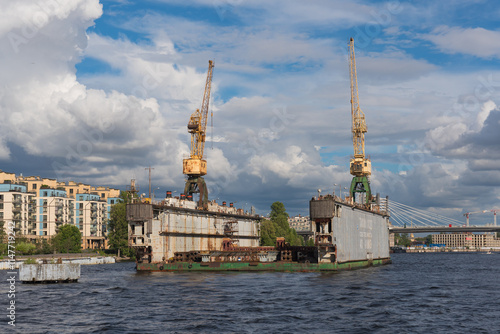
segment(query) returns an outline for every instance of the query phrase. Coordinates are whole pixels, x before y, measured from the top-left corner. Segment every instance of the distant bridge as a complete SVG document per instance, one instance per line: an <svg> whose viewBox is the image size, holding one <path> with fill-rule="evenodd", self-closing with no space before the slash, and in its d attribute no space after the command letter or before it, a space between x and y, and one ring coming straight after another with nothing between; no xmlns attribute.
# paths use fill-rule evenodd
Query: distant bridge
<svg viewBox="0 0 500 334"><path fill-rule="evenodd" d="M493 225L471 226L465 226L464 222L428 211L417 209L401 203L396 202L392 200L381 199L381 207L389 209L391 226L389 228L389 233L435 233L446 232L450 233L455 232L500 232L500 226ZM315 234L311 231L306 231L302 230L296 233L307 239Z"/></svg>
<svg viewBox="0 0 500 334"><path fill-rule="evenodd" d="M390 233L424 233L455 232L500 232L500 227L495 225L469 226L464 225L464 222L424 210L414 208L407 205L390 200L389 200L388 204L385 199L383 205L387 205L389 209L391 226L389 228Z"/></svg>
<svg viewBox="0 0 500 334"><path fill-rule="evenodd" d="M471 226L453 227L441 226L443 227L435 226L422 226L418 227L389 227L389 233L418 233L441 232L500 232L500 227L496 226Z"/></svg>

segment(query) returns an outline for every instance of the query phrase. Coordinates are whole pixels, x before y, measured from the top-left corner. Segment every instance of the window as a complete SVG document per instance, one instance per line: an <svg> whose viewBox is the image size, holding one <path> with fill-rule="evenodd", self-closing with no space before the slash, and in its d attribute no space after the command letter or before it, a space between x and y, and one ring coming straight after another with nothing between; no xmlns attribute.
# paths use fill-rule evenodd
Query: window
<svg viewBox="0 0 500 334"><path fill-rule="evenodd" d="M70 189L70 194L73 194L74 190L72 189Z"/></svg>
<svg viewBox="0 0 500 334"><path fill-rule="evenodd" d="M47 215L43 215L43 222L46 222L47 220ZM46 228L46 224L44 224L44 228Z"/></svg>
<svg viewBox="0 0 500 334"><path fill-rule="evenodd" d="M32 188L33 190L37 189L37 185L35 182L33 185L32 183Z"/></svg>
<svg viewBox="0 0 500 334"><path fill-rule="evenodd" d="M114 204L114 200L111 200L110 203L113 204Z"/></svg>
<svg viewBox="0 0 500 334"><path fill-rule="evenodd" d="M105 198L105 193L101 193L101 198Z"/></svg>

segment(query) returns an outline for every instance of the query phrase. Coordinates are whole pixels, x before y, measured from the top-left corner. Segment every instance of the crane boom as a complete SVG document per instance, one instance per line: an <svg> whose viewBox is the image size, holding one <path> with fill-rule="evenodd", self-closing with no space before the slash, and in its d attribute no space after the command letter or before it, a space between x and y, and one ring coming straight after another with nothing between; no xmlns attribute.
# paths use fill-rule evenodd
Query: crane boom
<svg viewBox="0 0 500 334"><path fill-rule="evenodd" d="M206 130L210 97L212 76L214 66L213 61L209 60L209 64L207 74L206 82L203 97L201 109L197 109L191 116L188 125L188 130L191 134L191 159L203 159L204 151Z"/></svg>
<svg viewBox="0 0 500 334"><path fill-rule="evenodd" d="M351 92L351 105L352 127L353 138L354 154L354 158L365 158L365 149L364 134L367 130L364 113L361 110L359 104L358 88L355 55L354 46L354 42L352 37L349 44L349 51L350 59L349 66L350 70Z"/></svg>
<svg viewBox="0 0 500 334"><path fill-rule="evenodd" d="M208 191L203 176L207 174L207 165L204 159L204 152L207 122L211 88L212 76L214 65L213 61L209 60L207 75L203 97L201 108L196 110L191 116L187 126L188 131L191 135L191 149L189 158L183 160L183 174L188 176L185 187L184 193L188 198L195 193L200 193L199 207L206 208L208 200Z"/></svg>
<svg viewBox="0 0 500 334"><path fill-rule="evenodd" d="M371 163L370 159L365 157L365 133L367 132L367 128L364 114L361 110L359 103L358 87L356 65L354 46L354 41L351 37L349 44L349 69L350 75L351 101L351 112L352 124L351 128L353 139L354 156L350 161L350 173L354 176L351 183L350 194L355 201L355 193L365 193L365 201L368 205L371 197L371 191L368 178L371 174Z"/></svg>

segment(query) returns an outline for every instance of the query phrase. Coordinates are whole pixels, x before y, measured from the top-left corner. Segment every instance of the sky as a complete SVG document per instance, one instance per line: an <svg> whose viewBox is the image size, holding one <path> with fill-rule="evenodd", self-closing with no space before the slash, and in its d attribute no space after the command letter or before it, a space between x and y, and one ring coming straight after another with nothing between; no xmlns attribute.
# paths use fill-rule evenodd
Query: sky
<svg viewBox="0 0 500 334"><path fill-rule="evenodd" d="M353 153L350 112L350 85L347 46L350 36L355 42L360 106L367 118L366 151L372 161L371 190L398 202L465 221L462 213L500 208L500 31L498 23L500 8L497 1L342 1L146 0L142 1L116 0L36 0L16 1L0 0L0 169L10 173L56 178L124 189L135 178L142 192L148 193L148 166L152 166L152 188L157 199L165 196L166 189L178 194L183 191L182 159L189 155L190 139L186 125L192 112L201 106L209 59L215 62L206 145L208 198L231 202L247 210L253 205L258 213L267 214L273 201L283 201L290 215L308 215L308 201L321 188L322 194L343 191L350 185L349 160ZM493 221L493 213L471 215L471 221Z"/></svg>

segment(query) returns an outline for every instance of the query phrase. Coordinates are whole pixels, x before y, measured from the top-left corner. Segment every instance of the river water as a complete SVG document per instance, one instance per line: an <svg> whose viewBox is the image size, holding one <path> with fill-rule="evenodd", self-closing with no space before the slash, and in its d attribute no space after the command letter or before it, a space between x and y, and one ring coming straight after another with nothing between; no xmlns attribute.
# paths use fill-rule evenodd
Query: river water
<svg viewBox="0 0 500 334"><path fill-rule="evenodd" d="M0 307L3 311L0 332L39 333L322 333L500 333L500 254L454 253L430 254L393 254L393 265L330 274L310 273L136 273L134 263L81 266L81 277L78 283L37 285L16 283L16 327L9 326L6 309L9 305L7 271L0 271Z"/></svg>

